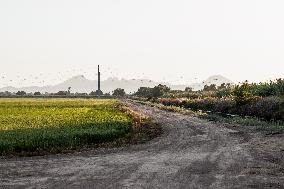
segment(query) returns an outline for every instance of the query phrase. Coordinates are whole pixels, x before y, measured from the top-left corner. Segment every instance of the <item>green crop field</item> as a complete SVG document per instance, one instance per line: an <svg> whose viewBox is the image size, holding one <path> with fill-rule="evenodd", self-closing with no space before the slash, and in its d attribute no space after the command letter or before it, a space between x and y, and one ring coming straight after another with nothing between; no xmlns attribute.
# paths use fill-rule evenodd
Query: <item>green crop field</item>
<svg viewBox="0 0 284 189"><path fill-rule="evenodd" d="M97 144L99 143L112 141L125 135L131 131L132 119L126 114L117 109L118 102L114 100L68 99L0 99L0 154L12 153L50 151L57 151L63 149L70 149Z"/></svg>

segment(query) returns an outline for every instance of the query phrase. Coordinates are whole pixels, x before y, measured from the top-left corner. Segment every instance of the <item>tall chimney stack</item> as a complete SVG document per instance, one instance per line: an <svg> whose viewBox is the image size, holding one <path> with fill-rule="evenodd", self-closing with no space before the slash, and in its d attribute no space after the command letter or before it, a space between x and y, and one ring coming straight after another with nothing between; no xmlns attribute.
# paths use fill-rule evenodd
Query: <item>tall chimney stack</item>
<svg viewBox="0 0 284 189"><path fill-rule="evenodd" d="M101 81L100 72L100 67L98 64L98 92L102 91L101 90L101 82L100 79Z"/></svg>

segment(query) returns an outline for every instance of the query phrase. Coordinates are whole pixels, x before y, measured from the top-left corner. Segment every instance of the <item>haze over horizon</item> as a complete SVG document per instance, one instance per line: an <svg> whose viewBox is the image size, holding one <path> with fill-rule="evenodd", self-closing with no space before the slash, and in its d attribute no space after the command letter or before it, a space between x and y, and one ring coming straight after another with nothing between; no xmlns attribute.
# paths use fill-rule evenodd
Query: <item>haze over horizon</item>
<svg viewBox="0 0 284 189"><path fill-rule="evenodd" d="M280 0L241 0L237 1L229 0L218 0L214 1L206 0L195 1L191 0L146 0L142 1L124 0L120 1L108 0L103 1L55 0L44 1L40 0L12 0L0 2L0 87L9 86L21 87L34 85L38 86L49 85L54 85L77 75L83 75L87 78L92 80L96 79L96 66L100 63L102 71L102 79L113 77L129 79L139 79L143 78L176 84L189 84L202 81L213 75L223 75L236 83L246 80L253 82L266 81L270 79L284 78L284 27L282 23L284 19L284 2Z"/></svg>

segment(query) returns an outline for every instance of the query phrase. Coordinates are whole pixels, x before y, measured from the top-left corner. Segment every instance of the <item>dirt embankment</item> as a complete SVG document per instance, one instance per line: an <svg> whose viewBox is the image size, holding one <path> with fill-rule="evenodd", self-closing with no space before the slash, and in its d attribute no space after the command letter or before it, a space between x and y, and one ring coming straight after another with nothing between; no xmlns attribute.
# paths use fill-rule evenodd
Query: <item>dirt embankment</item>
<svg viewBox="0 0 284 189"><path fill-rule="evenodd" d="M98 150L40 157L4 159L0 159L0 188L80 188L179 188L242 188L284 188L284 135L265 136L243 127L224 126L220 124L212 123L198 118L180 114L168 112L149 107L136 104L129 104L133 109L150 116L157 122L161 124L164 132L161 136L145 144L136 145L125 148Z"/></svg>

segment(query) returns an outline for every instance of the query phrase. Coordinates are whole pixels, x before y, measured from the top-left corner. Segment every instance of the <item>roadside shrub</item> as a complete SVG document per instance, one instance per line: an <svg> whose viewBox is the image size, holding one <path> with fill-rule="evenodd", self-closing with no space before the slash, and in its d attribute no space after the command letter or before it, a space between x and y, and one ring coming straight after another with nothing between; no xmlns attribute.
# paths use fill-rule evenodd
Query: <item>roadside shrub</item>
<svg viewBox="0 0 284 189"><path fill-rule="evenodd" d="M126 94L125 90L120 88L116 88L118 89L115 89L112 95L118 97L124 97Z"/></svg>
<svg viewBox="0 0 284 189"><path fill-rule="evenodd" d="M217 113L228 114L232 114L246 116L251 116L261 118L268 120L284 120L284 98L275 96L271 97L261 97L253 96L246 99L246 101L242 101L242 104L238 103L234 98L215 98L193 99L184 99L172 98L152 99L152 102L161 104L165 106L170 106L177 107L194 110L195 111L203 110L204 111L211 111Z"/></svg>
<svg viewBox="0 0 284 189"><path fill-rule="evenodd" d="M234 99L230 98L221 98L223 99L218 99L218 100L215 104L213 111L216 112L220 112L224 114L230 113L230 110L234 109L236 106L236 101Z"/></svg>
<svg viewBox="0 0 284 189"><path fill-rule="evenodd" d="M216 96L220 98L232 96L232 89L230 88L223 88L225 89L221 89L216 92Z"/></svg>
<svg viewBox="0 0 284 189"><path fill-rule="evenodd" d="M251 91L253 95L265 97L272 96L280 96L284 95L284 80L282 79L278 79L275 81L270 81L270 83L266 83L252 84L251 87Z"/></svg>
<svg viewBox="0 0 284 189"><path fill-rule="evenodd" d="M263 118L267 120L284 120L284 99L280 97L273 96L273 97L258 98L251 102L236 109L236 112L241 115L246 115L258 117Z"/></svg>
<svg viewBox="0 0 284 189"><path fill-rule="evenodd" d="M217 99L213 98L207 98L203 99L199 99L191 100L187 101L187 102L184 106L184 108L189 108L196 111L197 110L212 110L214 107L214 105L217 101Z"/></svg>
<svg viewBox="0 0 284 189"><path fill-rule="evenodd" d="M251 88L251 92L255 95L265 97L269 96L276 95L277 91L272 88L274 88L273 83L262 83L258 84L252 84Z"/></svg>
<svg viewBox="0 0 284 189"><path fill-rule="evenodd" d="M167 106L173 106L182 107L182 100L175 98L161 98L163 99L159 99L155 100L155 103L159 103L164 105Z"/></svg>
<svg viewBox="0 0 284 189"><path fill-rule="evenodd" d="M251 100L252 95L250 91L250 86L247 81L242 84L243 85L238 85L234 87L233 93L235 100L238 106L239 105L243 105L247 103Z"/></svg>

